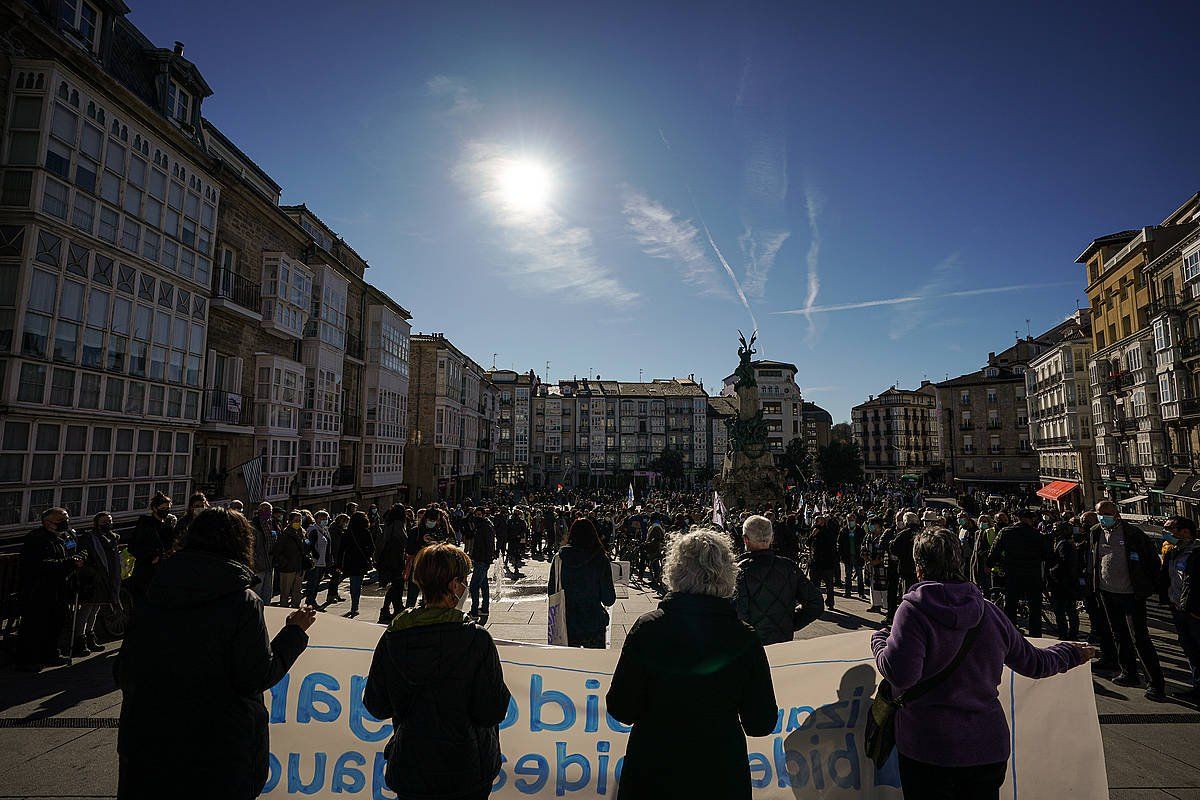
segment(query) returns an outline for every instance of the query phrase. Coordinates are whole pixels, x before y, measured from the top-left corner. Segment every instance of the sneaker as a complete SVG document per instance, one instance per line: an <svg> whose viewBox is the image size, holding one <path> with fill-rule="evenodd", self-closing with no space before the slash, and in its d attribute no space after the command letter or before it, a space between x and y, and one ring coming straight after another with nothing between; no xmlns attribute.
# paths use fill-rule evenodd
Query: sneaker
<svg viewBox="0 0 1200 800"><path fill-rule="evenodd" d="M1163 687L1155 687L1151 686L1145 692L1145 698L1154 702L1166 702L1167 698Z"/></svg>
<svg viewBox="0 0 1200 800"><path fill-rule="evenodd" d="M1141 686L1141 681L1135 673L1123 672L1112 678L1112 682L1117 685L1128 687Z"/></svg>
<svg viewBox="0 0 1200 800"><path fill-rule="evenodd" d="M93 652L102 652L106 649L105 645L98 642L93 635L86 640L86 644L89 650Z"/></svg>

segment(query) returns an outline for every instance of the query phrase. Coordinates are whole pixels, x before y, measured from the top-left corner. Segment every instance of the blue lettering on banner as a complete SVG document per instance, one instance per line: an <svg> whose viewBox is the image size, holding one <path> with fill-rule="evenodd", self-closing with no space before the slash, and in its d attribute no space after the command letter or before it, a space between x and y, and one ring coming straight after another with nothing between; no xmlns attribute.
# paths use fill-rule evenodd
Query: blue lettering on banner
<svg viewBox="0 0 1200 800"><path fill-rule="evenodd" d="M293 794L298 792L307 795L314 794L322 789L324 784L327 757L325 753L319 752L314 755L313 777L305 784L300 774L300 753L290 753L288 757L288 792Z"/></svg>
<svg viewBox="0 0 1200 800"><path fill-rule="evenodd" d="M363 704L363 696L366 684L366 677L353 675L350 682L350 708L349 725L352 732L361 741L370 743L384 741L392 735L393 727L391 723L376 719L366 710ZM375 730L368 730L366 722L376 723L379 727Z"/></svg>
<svg viewBox="0 0 1200 800"><path fill-rule="evenodd" d="M301 724L306 724L313 720L321 722L332 722L342 714L342 706L338 698L325 689L336 691L340 689L340 682L328 673L315 672L306 676L302 682L297 700L296 721ZM323 710L317 708L317 704L324 706Z"/></svg>
<svg viewBox="0 0 1200 800"><path fill-rule="evenodd" d="M339 756L333 770L333 775L330 783L333 793L340 793L344 792L355 793L362 791L366 783L366 779L362 771L358 768L367 764L365 757L361 753L354 751L349 751Z"/></svg>
<svg viewBox="0 0 1200 800"><path fill-rule="evenodd" d="M545 785L549 776L549 766L545 757L540 754L532 753L523 756L517 761L513 769L514 774L522 777L514 779L514 786L524 794L537 794Z"/></svg>
<svg viewBox="0 0 1200 800"><path fill-rule="evenodd" d="M586 756L578 754L567 754L567 747L565 742L556 742L556 769L555 796L562 797L569 791L577 791L588 786L591 778L591 765ZM567 769L572 766L579 766L580 774L576 779L572 780L567 777Z"/></svg>
<svg viewBox="0 0 1200 800"><path fill-rule="evenodd" d="M557 690L543 690L543 677L535 672L530 678L530 730L534 732L549 731L558 732L567 730L574 726L576 718L576 710L570 697L564 692ZM543 706L552 703L557 704L563 719L556 723L545 722L542 718Z"/></svg>

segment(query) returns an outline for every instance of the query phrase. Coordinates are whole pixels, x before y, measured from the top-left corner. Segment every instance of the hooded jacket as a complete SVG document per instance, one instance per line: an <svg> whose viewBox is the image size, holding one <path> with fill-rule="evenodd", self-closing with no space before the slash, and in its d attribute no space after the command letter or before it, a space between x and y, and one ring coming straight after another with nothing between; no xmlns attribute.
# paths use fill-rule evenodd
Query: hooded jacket
<svg viewBox="0 0 1200 800"><path fill-rule="evenodd" d="M287 625L272 639L268 637L260 599L250 589L256 577L246 566L210 553L185 549L161 564L125 638L114 671L123 699L117 745L121 760L118 798L136 798L185 793L192 797L253 798L261 792L268 775L268 717L262 694L285 675L307 645L308 635L297 626ZM169 734L170 725L185 725L185 740Z"/></svg>
<svg viewBox="0 0 1200 800"><path fill-rule="evenodd" d="M1065 642L1043 649L1031 645L997 606L986 601L975 583L955 583L919 582L904 595L891 629L875 632L871 645L879 671L891 684L895 695L901 694L922 679L937 674L955 658L967 632L978 624L982 625L969 653L951 675L923 696L900 708L895 717L897 750L909 758L940 766L972 766L1005 762L1010 754L1009 728L997 693L1004 665L1025 677L1040 678L1067 671L1083 662L1080 650Z"/></svg>
<svg viewBox="0 0 1200 800"><path fill-rule="evenodd" d="M376 647L363 697L365 707L377 719L393 721L394 733L386 748L387 765L384 780L401 800L431 800L435 798L455 798L485 791L491 785L501 766L498 726L506 716L511 696L504 682L498 651L489 633L456 609L424 608L407 609L395 617Z"/></svg>
<svg viewBox="0 0 1200 800"><path fill-rule="evenodd" d="M609 617L606 606L612 606L616 601L615 590L612 580L611 563L603 550L599 549L589 553L578 547L566 545L559 552L558 558L552 563L548 583L548 594L555 593L559 568L562 573L561 584L566 596L566 616L569 642L574 642L603 634L609 622Z"/></svg>

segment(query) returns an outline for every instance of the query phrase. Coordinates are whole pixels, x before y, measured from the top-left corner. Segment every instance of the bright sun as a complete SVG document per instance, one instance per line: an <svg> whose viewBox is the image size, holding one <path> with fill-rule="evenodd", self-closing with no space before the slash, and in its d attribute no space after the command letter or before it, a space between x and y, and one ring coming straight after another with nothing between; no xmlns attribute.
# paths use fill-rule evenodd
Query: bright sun
<svg viewBox="0 0 1200 800"><path fill-rule="evenodd" d="M510 163L501 170L498 177L500 194L504 202L515 209L526 212L539 211L547 205L552 189L552 175L546 167L538 162L527 160L518 160Z"/></svg>

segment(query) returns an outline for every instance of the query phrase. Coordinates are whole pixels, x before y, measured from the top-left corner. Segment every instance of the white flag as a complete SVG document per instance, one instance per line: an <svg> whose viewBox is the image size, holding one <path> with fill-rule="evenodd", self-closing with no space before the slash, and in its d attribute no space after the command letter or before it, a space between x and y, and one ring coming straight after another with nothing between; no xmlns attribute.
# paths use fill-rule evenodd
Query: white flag
<svg viewBox="0 0 1200 800"><path fill-rule="evenodd" d="M722 500L717 491L713 491L713 500L712 523L722 529L724 528L726 513L726 509Z"/></svg>
<svg viewBox="0 0 1200 800"><path fill-rule="evenodd" d="M629 483L628 490L626 500L626 506L629 508L633 508L635 504L635 497L633 488L632 483Z"/></svg>

